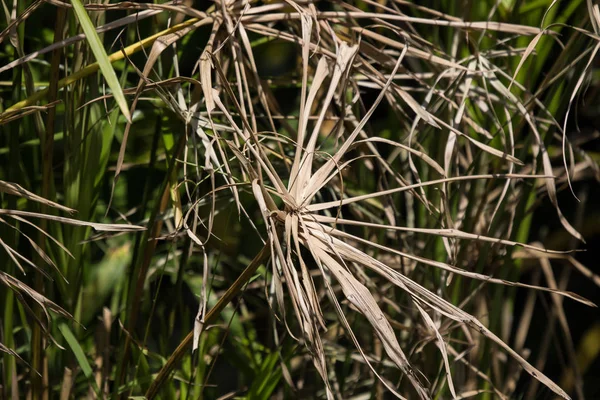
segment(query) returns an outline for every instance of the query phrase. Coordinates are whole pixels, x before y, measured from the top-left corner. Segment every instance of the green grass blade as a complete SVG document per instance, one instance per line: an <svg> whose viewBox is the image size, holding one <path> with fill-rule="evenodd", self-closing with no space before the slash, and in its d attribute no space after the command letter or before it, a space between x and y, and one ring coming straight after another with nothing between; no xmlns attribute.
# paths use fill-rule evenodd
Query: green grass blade
<svg viewBox="0 0 600 400"><path fill-rule="evenodd" d="M93 370L87 359L84 351L81 347L77 339L72 332L69 327L66 323L62 323L59 325L59 329L73 353L82 371L95 392L100 398L101 393L97 384L94 378Z"/></svg>
<svg viewBox="0 0 600 400"><path fill-rule="evenodd" d="M128 122L132 121L127 103L118 79L102 43L90 18L80 0L71 0L77 19L81 25L91 49L98 63L100 69L107 83L112 91L116 102Z"/></svg>

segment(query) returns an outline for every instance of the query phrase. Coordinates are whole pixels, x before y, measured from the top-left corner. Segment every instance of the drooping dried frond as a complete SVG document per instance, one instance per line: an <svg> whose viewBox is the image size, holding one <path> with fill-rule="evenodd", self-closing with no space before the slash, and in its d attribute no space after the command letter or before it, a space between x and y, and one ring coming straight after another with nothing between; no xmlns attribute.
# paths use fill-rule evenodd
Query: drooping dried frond
<svg viewBox="0 0 600 400"><path fill-rule="evenodd" d="M489 391L501 398L511 398L522 370L562 398L570 398L525 352L522 328L501 325L504 311L502 288L519 288L551 296L566 337L571 338L561 307L563 297L590 306L595 304L555 283L548 259L565 260L598 284L597 274L577 262L568 250L552 250L528 241L529 217L537 203L547 197L562 228L577 242L585 240L578 225L559 203L558 192L581 178L599 175L597 162L566 134L570 107L581 91L598 48L598 6L589 5L590 26L542 25L556 2L540 17L539 26L504 18L518 12L502 2L481 4L484 14L437 4L440 9L407 1L218 1L200 12L187 4L87 4L87 11L108 14L112 10L140 10L135 20L131 15L96 27L99 34L169 12L168 26L109 55L94 49L99 62L80 66L76 72L10 106L0 116L0 125L53 109L58 90L75 91L89 114L100 115L101 104L130 105L121 123L115 106L102 130L83 124L99 144L108 133L99 166L114 160L106 211L118 207L123 176L140 164L134 151L139 115L158 120L149 157L139 156L151 172L164 160L160 188L151 187L147 180L141 204L132 211L151 228L136 240L126 292L119 311L125 314L123 355L116 370L115 394L127 380L132 349L142 354L136 368L146 366L148 326L138 342L143 297L156 276L171 275L179 290L184 282L200 293L194 330L161 368L150 388L136 382L149 398L155 397L188 344L214 362L220 351L203 346L202 337L217 316L209 307L215 301L213 261L227 245L226 228L235 225L242 244L260 242L267 261L258 279L269 306L270 355L262 360L272 368L276 363L288 386L300 392L308 380L303 367L310 362L321 382L313 397L340 398L385 389L400 398L465 398ZM0 222L18 230L9 220L31 225L34 218L111 232L140 231L138 225L93 223L21 209L0 209ZM108 91L101 96L95 84L85 96L73 87L102 68L104 74L118 61L123 64L122 89L111 71ZM0 73L25 66L32 60L86 39L78 34L0 66ZM52 311L71 317L61 307L5 273L0 282ZM522 259L539 259L549 283L518 281ZM0 192L69 212L73 210L0 180ZM263 260L256 261L215 303L216 314L246 285ZM84 156L67 153L65 176L78 170L69 163L94 153L82 134L67 147L86 146ZM541 45L576 56L545 69L544 61L550 56ZM559 33L567 29L592 43L585 48L562 42ZM98 198L102 179L89 171L91 205ZM184 268L192 258L202 267L200 283L190 278ZM21 231L44 261L60 272L54 258ZM0 240L9 257L24 271L21 262L37 266ZM283 343L292 338L303 351L287 356ZM269 397L264 387L250 386L247 397ZM569 83L568 104L557 106L564 81ZM73 203L79 180L64 191ZM231 209L238 216L220 226ZM142 64L132 56L144 49ZM151 317L159 301L152 295ZM77 7L79 19L86 16L83 7ZM80 133L74 122L68 134ZM45 107L38 102L47 97L51 102ZM474 21L468 15L487 15Z"/></svg>
<svg viewBox="0 0 600 400"><path fill-rule="evenodd" d="M62 307L51 300L43 294L19 280L19 279L0 270L0 285L14 292L17 298L29 315L33 316L35 321L52 340L56 343L50 334L47 324L51 319L49 311L72 320L72 315ZM74 255L60 242L26 218L33 218L59 222L72 225L93 227L97 231L121 232L125 231L140 231L146 229L140 226L123 224L107 224L82 221L71 218L62 217L46 213L32 212L0 208L0 216L5 216L17 222L33 228L45 238L47 238L59 248L71 257ZM73 214L75 210L61 205L34 194L17 184L0 181L0 192L16 196ZM52 279L52 275L45 271L43 267L5 242L0 238L0 245L8 257L19 269L22 274L26 275L26 270L21 263L44 275L48 279ZM33 239L4 218L0 218L0 223L17 231L18 235L24 237L41 261L53 268L53 272L61 279L66 281L64 274L42 247ZM46 317L46 322L42 321L34 312L26 299L31 299L42 309ZM18 354L0 343L1 349L8 354Z"/></svg>
<svg viewBox="0 0 600 400"><path fill-rule="evenodd" d="M441 353L451 395L457 397L447 345L452 331L440 332L433 318L443 317L476 330L515 357L522 368L562 397L568 398L567 394L472 316L392 266L380 262L374 253L382 251L415 268L437 268L448 280L453 274L486 282L554 292L590 305L594 304L570 292L519 283L470 270L477 260L457 260L459 251L470 241L553 252L509 239L511 227L498 221L499 216L514 213L517 201L532 183L543 182L565 228L577 238L582 239L558 209L553 171L540 131L549 127L538 120L548 112L542 107L539 113L507 89L496 65L513 54L501 47L482 49L477 56L458 60L418 38L414 24L431 24L481 31L494 31L535 35L534 42L553 32L525 26L511 26L499 23L433 20L405 17L397 7L380 12L365 12L348 4L336 4L340 11L321 11L322 4L288 3L239 7L234 2L215 9L212 35L208 47L219 51L204 51L199 64L209 123L218 143L226 143L218 164L228 164L235 158L244 177L232 178L252 183L252 192L262 214L271 252L273 306L281 312L281 320L291 335L304 342L329 395L333 397L322 336L326 325L317 288L325 286L336 310L340 313L339 294L370 322L388 356L404 374L421 398L428 398L432 392L414 371L380 305L362 279L372 271L403 290L427 329L433 331ZM281 101L264 81L258 80L254 52L248 41L248 32L297 44L301 60L296 124L276 123ZM390 245L349 233L343 227L350 226L380 230L386 238L393 231L442 237L448 262L421 256L409 237ZM378 107L392 111L400 120L394 140L372 136L370 126ZM421 204L438 224L431 229L402 224L402 214L413 214L417 202ZM516 158L514 131L517 121L525 121L532 132L531 151ZM368 171L377 189L363 194L355 193L357 171ZM442 159L420 149L419 142L425 140L445 142ZM466 208L468 213L477 210L479 221L464 212L469 190L479 192L481 206ZM411 94L402 80L414 80L429 91L425 97ZM524 163L531 155L542 154L543 176ZM343 326L374 373L377 374L346 321ZM467 40L466 32L456 31L455 46ZM365 104L365 92L379 92L371 104ZM286 312L288 305L294 311L294 322ZM258 113L266 116L263 124L255 118ZM464 224L472 225L470 232L459 229ZM504 110L505 115L497 116L494 109ZM224 123L232 130L215 128ZM386 378L379 378L393 391ZM447 123L442 115L453 117Z"/></svg>

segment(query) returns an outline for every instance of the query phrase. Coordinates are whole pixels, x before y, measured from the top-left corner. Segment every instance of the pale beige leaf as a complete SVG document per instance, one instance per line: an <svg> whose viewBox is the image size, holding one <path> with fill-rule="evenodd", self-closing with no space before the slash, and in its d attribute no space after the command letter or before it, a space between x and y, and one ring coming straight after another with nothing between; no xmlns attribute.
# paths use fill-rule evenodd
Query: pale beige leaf
<svg viewBox="0 0 600 400"><path fill-rule="evenodd" d="M96 223L78 220L46 214L31 212L14 210L0 209L0 215L27 217L38 218L78 226L86 226L91 227L97 231L102 232L133 232L145 230L146 228L141 226L125 224L112 224Z"/></svg>

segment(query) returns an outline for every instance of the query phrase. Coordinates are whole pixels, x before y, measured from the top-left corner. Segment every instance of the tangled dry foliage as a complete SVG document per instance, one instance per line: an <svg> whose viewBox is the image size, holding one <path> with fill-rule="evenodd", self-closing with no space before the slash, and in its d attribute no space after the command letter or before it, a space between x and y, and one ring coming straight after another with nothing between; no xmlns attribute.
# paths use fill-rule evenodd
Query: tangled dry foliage
<svg viewBox="0 0 600 400"><path fill-rule="evenodd" d="M486 392L509 399L523 370L564 399L570 396L524 357L523 338L507 345L512 326L503 326L501 332L490 330L485 291L492 285L516 286L549 293L559 309L563 296L594 307L588 300L551 284L547 287L511 281L518 278L519 257L571 259L568 251L552 251L530 243L520 230L537 200L547 196L565 230L580 241L584 239L561 212L556 188L568 188L574 181L598 175L598 165L567 137L567 118L600 45L598 6L588 1L587 18L580 27L542 24L542 28L494 21L499 7L490 7L488 20L470 21L403 0L348 2L344 1L220 1L203 12L181 3L143 3L87 4L89 13L122 9L140 11L96 28L101 34L165 12L173 13L169 28L107 56L113 63L145 48L149 50L136 87L123 89L131 117L140 103L158 97L181 121L186 131L177 132L169 178L160 210L149 220L147 238L177 241L187 236L204 256L204 277L194 333L177 350L145 394L154 398L191 340L194 348L216 315L208 306L212 270L208 262L215 216L233 202L241 219L246 219L265 245L251 271L228 290L226 300L238 293L261 263L270 267L263 275L266 299L275 316L271 327L276 344L287 334L302 344L323 383L327 399L343 396L335 370L339 346L355 345L352 358L363 378L370 376L399 398L468 397ZM289 42L297 48L297 65L289 77L268 79L259 72L256 43ZM200 27L211 27L191 77L178 75L177 52L166 52ZM539 43L568 51L570 59L537 81L518 74L522 68L529 68ZM54 103L40 105L51 89L44 89L0 114L2 124L52 108ZM65 317L70 313L3 271L1 283ZM0 67L3 72L86 38L79 34ZM0 182L0 191L71 211L11 183ZM128 151L128 136L136 123L127 121L114 173L113 195ZM54 215L2 209L0 215L28 224L26 217L45 217L64 223L81 223ZM95 62L57 82L56 90L67 87L101 68ZM551 107L545 95L566 81L569 103ZM570 29L585 46L561 42L558 29ZM173 76L162 76L156 68L158 61L172 57ZM147 220L131 225L89 225L103 230L135 230ZM13 262L35 265L2 242ZM283 376L293 388L293 367L282 359ZM503 363L491 368L482 364L486 350ZM599 283L598 277L575 261L572 266ZM54 263L32 239L31 245L49 265ZM203 194L199 189L207 178L213 189ZM139 268L142 289L149 265ZM293 87L293 96L281 94L280 87ZM434 39L426 30L434 30L445 39ZM438 354L425 350L429 343L437 346ZM111 92L93 102L112 100ZM52 0L55 7L69 7L66 3ZM124 366L115 379L123 382ZM550 145L563 151L548 152ZM0 36L10 35L10 25ZM173 219L165 228L161 220Z"/></svg>

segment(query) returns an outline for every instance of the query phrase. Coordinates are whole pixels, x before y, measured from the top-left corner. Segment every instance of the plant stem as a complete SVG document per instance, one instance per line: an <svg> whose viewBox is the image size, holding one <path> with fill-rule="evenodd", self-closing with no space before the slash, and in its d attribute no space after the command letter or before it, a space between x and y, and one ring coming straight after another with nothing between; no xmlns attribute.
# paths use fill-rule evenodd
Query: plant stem
<svg viewBox="0 0 600 400"><path fill-rule="evenodd" d="M213 323L225 307L242 289L252 276L259 266L263 264L270 254L270 247L267 242L255 257L215 305L207 314L204 323L205 325ZM161 369L145 395L146 399L150 400L154 398L157 394L162 385L166 380L175 366L181 359L185 353L194 336L194 331L191 330L175 350Z"/></svg>

